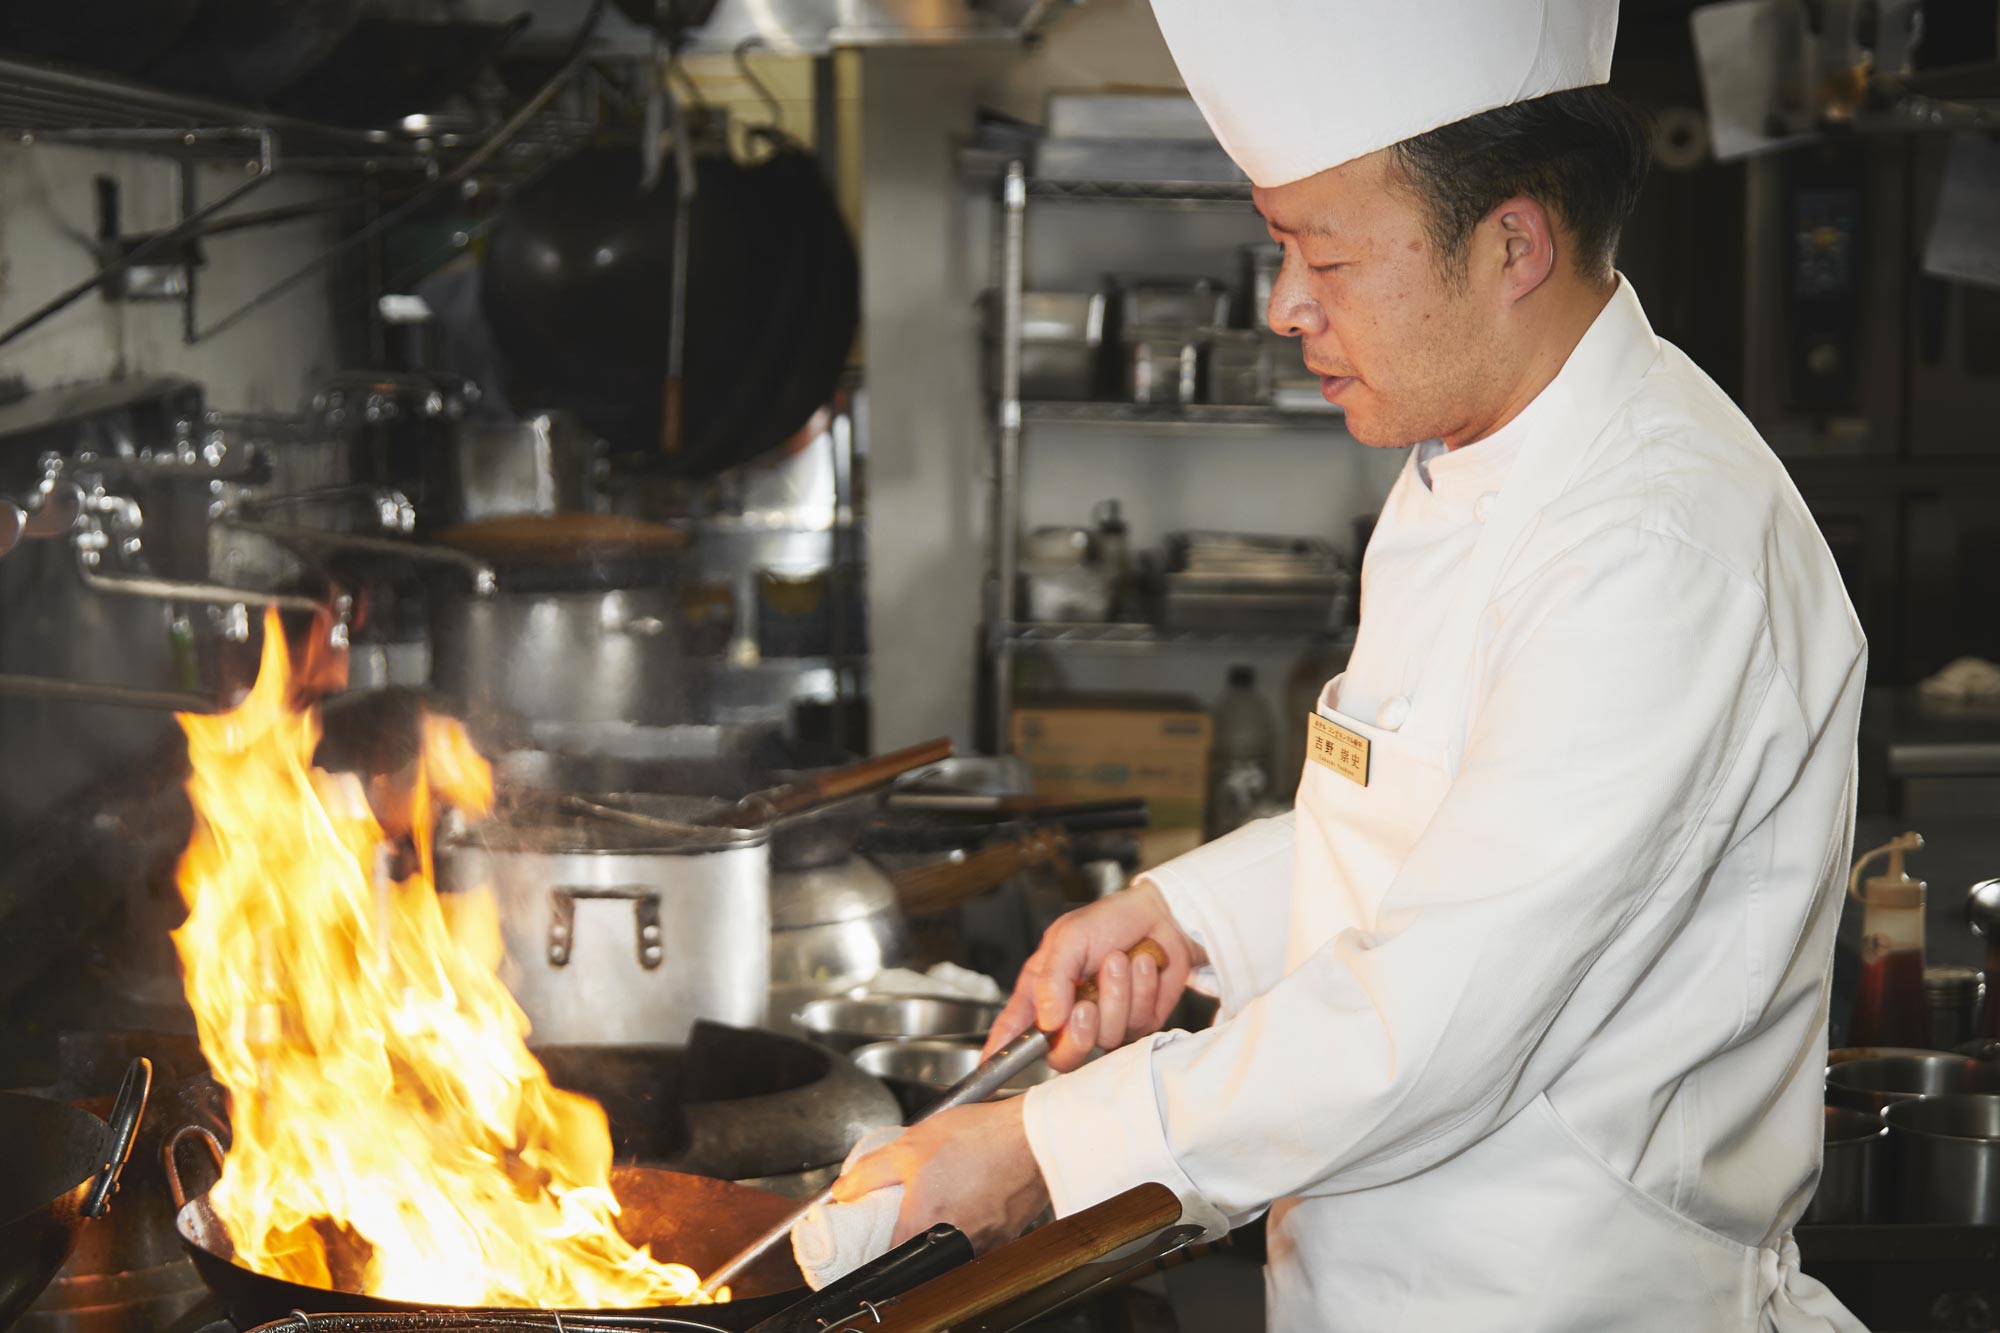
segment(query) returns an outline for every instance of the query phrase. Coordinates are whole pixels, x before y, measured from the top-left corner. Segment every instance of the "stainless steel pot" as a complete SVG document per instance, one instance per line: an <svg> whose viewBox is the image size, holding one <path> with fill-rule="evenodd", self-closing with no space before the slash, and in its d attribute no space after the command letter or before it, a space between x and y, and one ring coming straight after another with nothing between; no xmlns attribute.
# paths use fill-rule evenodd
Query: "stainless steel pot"
<svg viewBox="0 0 2000 1333"><path fill-rule="evenodd" d="M748 1028L765 1022L770 975L767 835L762 832L717 827L673 838L592 820L565 818L536 808L449 834L440 852L440 887L457 892L488 886L496 896L506 957L501 975L531 1021L535 1042L562 1044L681 1044L697 1017ZM664 818L690 822L718 808L717 803L691 798L653 797L648 809Z"/></svg>
<svg viewBox="0 0 2000 1333"><path fill-rule="evenodd" d="M1821 1178L1802 1220L1814 1224L1857 1223L1874 1221L1877 1213L1879 1185L1886 1155L1884 1143L1889 1131L1879 1117L1862 1111L1829 1107L1824 1112L1824 1146Z"/></svg>
<svg viewBox="0 0 2000 1333"><path fill-rule="evenodd" d="M664 567L652 583L593 588L567 588L504 580L498 589L484 596L464 588L440 589L433 606L433 685L467 704L501 707L535 722L607 723L620 721L656 726L702 720L702 674L683 652L678 626L677 582Z"/></svg>
<svg viewBox="0 0 2000 1333"><path fill-rule="evenodd" d="M772 876L771 1013L788 1016L811 999L863 983L886 968L904 965L913 955L913 943L891 879L867 859L857 854L830 864L793 870L775 869Z"/></svg>
<svg viewBox="0 0 2000 1333"><path fill-rule="evenodd" d="M1885 1114L1896 1157L1898 1221L1984 1225L2000 1224L2000 1095L1985 1093L1930 1097L1893 1106Z"/></svg>
<svg viewBox="0 0 2000 1333"><path fill-rule="evenodd" d="M1877 1114L1900 1102L1948 1094L2000 1091L2000 1066L1944 1052L1887 1055L1851 1061L1831 1067L1827 1073L1826 1095L1828 1104Z"/></svg>

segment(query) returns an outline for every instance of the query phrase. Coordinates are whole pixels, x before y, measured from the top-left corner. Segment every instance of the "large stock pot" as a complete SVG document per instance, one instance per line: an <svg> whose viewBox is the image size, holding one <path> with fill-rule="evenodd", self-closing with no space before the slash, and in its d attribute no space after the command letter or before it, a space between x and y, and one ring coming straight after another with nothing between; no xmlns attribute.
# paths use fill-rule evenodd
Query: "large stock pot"
<svg viewBox="0 0 2000 1333"><path fill-rule="evenodd" d="M673 835L564 815L547 801L446 835L439 857L440 888L458 893L488 887L496 898L505 952L502 977L529 1018L536 1043L571 1045L683 1045L697 1017L748 1028L765 1022L770 974L769 858L765 831L695 825L721 806L699 798L651 797L646 813L688 824L687 832Z"/></svg>

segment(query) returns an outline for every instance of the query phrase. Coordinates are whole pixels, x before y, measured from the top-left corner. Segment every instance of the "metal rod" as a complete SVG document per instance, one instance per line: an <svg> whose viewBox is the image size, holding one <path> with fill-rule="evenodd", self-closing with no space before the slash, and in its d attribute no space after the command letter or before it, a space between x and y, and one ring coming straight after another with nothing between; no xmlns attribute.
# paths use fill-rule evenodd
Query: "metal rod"
<svg viewBox="0 0 2000 1333"><path fill-rule="evenodd" d="M1026 171L1021 160L1010 162L1003 183L1003 229L1001 259L1001 347L999 416L996 433L993 520L994 525L996 621L991 647L993 674L994 753L1006 752L1010 721L1013 644L1012 630L1017 616L1019 513L1021 478L1021 415L1020 386L1023 289L1025 278Z"/></svg>
<svg viewBox="0 0 2000 1333"><path fill-rule="evenodd" d="M984 1101L1047 1054L1051 1044L1048 1034L1032 1028L982 1062L909 1123L914 1125L953 1108ZM830 1184L756 1237L744 1249L707 1275L699 1289L704 1296L711 1296L722 1286L781 1242L811 1209L831 1200L834 1187Z"/></svg>
<svg viewBox="0 0 2000 1333"><path fill-rule="evenodd" d="M478 557L455 548L393 538L342 533L228 517L217 520L218 526L265 538L300 550L344 550L454 568L471 576L477 593L491 593L497 586L497 576L492 566Z"/></svg>
<svg viewBox="0 0 2000 1333"><path fill-rule="evenodd" d="M216 700L192 693L150 690L31 676L0 674L0 696L35 698L66 702L203 714L217 712Z"/></svg>
<svg viewBox="0 0 2000 1333"><path fill-rule="evenodd" d="M0 347L5 345L57 314L110 278L189 237L199 225L267 181L272 174L271 145L266 137L260 155L261 168L258 175L225 194L213 203L195 211L176 226L156 234L87 278L63 291L0 335Z"/></svg>
<svg viewBox="0 0 2000 1333"><path fill-rule="evenodd" d="M165 600L208 604L271 607L294 612L315 612L322 609L323 602L304 595L268 593L205 583L132 575L105 575L79 562L79 572L84 583L95 591Z"/></svg>

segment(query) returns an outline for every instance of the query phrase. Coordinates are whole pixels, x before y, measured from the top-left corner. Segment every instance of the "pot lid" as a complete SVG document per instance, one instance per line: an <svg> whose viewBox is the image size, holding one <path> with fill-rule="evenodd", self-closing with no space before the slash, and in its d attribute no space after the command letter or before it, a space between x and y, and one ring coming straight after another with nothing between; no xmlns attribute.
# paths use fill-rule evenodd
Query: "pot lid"
<svg viewBox="0 0 2000 1333"><path fill-rule="evenodd" d="M793 929L865 919L885 912L894 913L899 910L895 888L889 877L864 856L851 855L839 862L796 870L775 870L770 879L771 924L774 930Z"/></svg>

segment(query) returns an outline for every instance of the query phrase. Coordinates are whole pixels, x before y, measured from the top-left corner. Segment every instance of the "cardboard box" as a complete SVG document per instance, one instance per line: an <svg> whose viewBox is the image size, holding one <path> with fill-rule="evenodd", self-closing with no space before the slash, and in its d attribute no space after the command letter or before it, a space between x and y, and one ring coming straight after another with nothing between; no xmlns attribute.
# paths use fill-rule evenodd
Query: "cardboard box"
<svg viewBox="0 0 2000 1333"><path fill-rule="evenodd" d="M1011 748L1028 764L1036 794L1067 800L1146 799L1152 827L1140 840L1148 867L1199 844L1205 813L1213 722L1198 701L1181 696L1129 694L1077 694L1050 700L1023 701L1012 711Z"/></svg>

